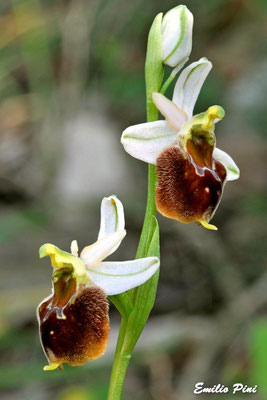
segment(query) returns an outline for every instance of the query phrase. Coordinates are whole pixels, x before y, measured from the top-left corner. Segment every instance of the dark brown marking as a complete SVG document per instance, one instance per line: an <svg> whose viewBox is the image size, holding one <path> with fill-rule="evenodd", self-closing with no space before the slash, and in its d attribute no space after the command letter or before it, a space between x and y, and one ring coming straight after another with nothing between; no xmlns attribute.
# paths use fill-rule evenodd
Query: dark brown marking
<svg viewBox="0 0 267 400"><path fill-rule="evenodd" d="M159 212L165 216L186 223L203 220L210 220L219 204L222 194L226 176L226 170L222 164L210 159L210 149L205 143L204 150L202 147L203 143L196 143L190 142L188 148L188 152L177 146L171 146L162 151L157 160L157 173L158 181L156 191L156 205Z"/></svg>
<svg viewBox="0 0 267 400"><path fill-rule="evenodd" d="M73 366L82 365L89 361L99 357L104 354L107 344L109 332L108 304L106 295L102 289L94 285L87 287L80 285L77 291L74 288L76 284L75 279L71 275L65 274L54 282L54 293L47 299L41 303L38 309L38 313L40 324L40 335L42 344L45 352L50 363L55 362L61 363L65 362Z"/></svg>

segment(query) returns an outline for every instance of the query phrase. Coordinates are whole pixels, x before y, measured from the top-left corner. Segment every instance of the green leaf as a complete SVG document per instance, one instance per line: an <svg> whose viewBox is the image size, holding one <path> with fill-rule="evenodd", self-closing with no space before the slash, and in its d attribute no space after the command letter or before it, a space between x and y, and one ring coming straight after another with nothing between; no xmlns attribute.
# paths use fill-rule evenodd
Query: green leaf
<svg viewBox="0 0 267 400"><path fill-rule="evenodd" d="M133 309L133 304L127 292L125 292L120 294L109 296L108 295L109 300L113 303L120 313L123 318L127 319L131 313Z"/></svg>
<svg viewBox="0 0 267 400"><path fill-rule="evenodd" d="M127 319L135 308L131 299L133 297L130 295L135 291L135 297L134 295L136 310L136 314L139 307L139 302L143 303L142 298L145 292L146 301L145 301L147 309L144 315L144 321L143 326L144 326L151 310L154 304L156 292L158 276L160 275L158 270L149 280L139 287L130 291L129 290L130 294L125 292L117 295L109 296L110 301L113 303L120 313L123 318ZM148 237L146 252L146 257L154 256L159 257L159 229L157 220L153 215L151 225ZM150 295L148 299L146 294ZM143 328L142 328L139 334L140 335Z"/></svg>
<svg viewBox="0 0 267 400"><path fill-rule="evenodd" d="M147 242L146 255L147 257L154 256L160 258L160 254L159 237L159 228L157 220L155 216L152 216L152 222L151 224Z"/></svg>
<svg viewBox="0 0 267 400"><path fill-rule="evenodd" d="M125 336L123 348L127 348L127 351L132 351L135 345L143 330L150 313L153 307L155 300L157 288L157 284L159 276L159 269L149 280L142 285L137 288L135 293L134 304L134 308L128 319L126 335ZM159 257L160 250L159 241L159 229L157 220L154 216L152 217L151 228L149 234L149 238L147 246L147 252L146 256L155 256Z"/></svg>

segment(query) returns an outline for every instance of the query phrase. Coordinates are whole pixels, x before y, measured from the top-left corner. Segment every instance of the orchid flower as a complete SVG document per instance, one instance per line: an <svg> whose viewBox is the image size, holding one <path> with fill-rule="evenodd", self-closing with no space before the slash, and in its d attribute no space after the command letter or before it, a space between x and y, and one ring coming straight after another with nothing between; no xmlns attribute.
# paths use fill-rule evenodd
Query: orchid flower
<svg viewBox="0 0 267 400"><path fill-rule="evenodd" d="M165 216L185 223L196 222L209 229L218 229L213 225L209 224L220 202L225 182L237 179L239 175L239 168L228 154L215 147L216 142L214 133L215 123L224 118L224 110L219 106L212 106L206 112L193 116L193 109L202 86L213 65L205 58L201 58L198 62L194 62L182 71L175 85L172 102L160 93L153 93L153 100L156 106L166 119L128 127L122 134L121 142L128 153L138 159L157 166L157 184L155 201L158 211Z"/></svg>
<svg viewBox="0 0 267 400"><path fill-rule="evenodd" d="M119 294L142 284L150 278L159 267L159 260L156 256L121 262L104 262L102 261L116 250L126 235L123 206L119 199L114 196L102 199L101 210L101 222L97 241L93 244L84 248L79 255L77 241L71 241L71 253L63 251L51 244L44 244L40 249L40 257L50 256L53 269L53 287L52 294L41 302L37 310L37 314L40 327L40 336L43 349L50 364L44 367L44 370L53 370L57 368L62 368L62 363L65 362L72 366L82 365L88 361L98 358L105 353L109 332L108 304L107 296Z"/></svg>

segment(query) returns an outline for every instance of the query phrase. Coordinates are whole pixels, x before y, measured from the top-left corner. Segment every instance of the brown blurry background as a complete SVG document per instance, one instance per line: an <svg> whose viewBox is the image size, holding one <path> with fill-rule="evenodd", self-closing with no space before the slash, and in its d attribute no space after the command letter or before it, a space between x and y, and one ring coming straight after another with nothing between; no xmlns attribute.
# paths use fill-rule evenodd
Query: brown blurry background
<svg viewBox="0 0 267 400"><path fill-rule="evenodd" d="M179 4L175 1L72 0L1 0L0 5L0 324L0 397L4 400L105 400L119 323L119 313L111 306L111 335L108 350L105 356L80 368L65 367L65 371L43 372L42 368L46 361L39 342L35 310L38 303L50 293L51 266L48 259L38 260L38 248L47 241L68 251L71 240L77 239L81 248L96 239L99 227L99 208L102 197L115 193L125 206L127 236L113 259L125 260L134 258L144 214L146 194L146 165L125 153L120 143L120 134L127 126L145 121L144 63L148 30L155 15ZM266 220L266 161L267 91L267 4L265 0L184 0L195 17L193 48L191 63L206 55L214 66L203 88L195 109L196 114L214 104L221 104L226 110L226 117L216 128L218 147L230 153L241 169L240 180L226 184L224 198L212 222L220 228L218 232L208 231L193 224L185 225L159 217L161 232L161 274L156 304L147 326L139 342L127 375L124 398L128 400L192 400L194 384L203 380L208 387L219 383L229 386L236 382L259 387L257 395L235 395L235 399L265 400L267 396L267 319ZM229 395L209 395L209 399L231 400L231 389Z"/></svg>

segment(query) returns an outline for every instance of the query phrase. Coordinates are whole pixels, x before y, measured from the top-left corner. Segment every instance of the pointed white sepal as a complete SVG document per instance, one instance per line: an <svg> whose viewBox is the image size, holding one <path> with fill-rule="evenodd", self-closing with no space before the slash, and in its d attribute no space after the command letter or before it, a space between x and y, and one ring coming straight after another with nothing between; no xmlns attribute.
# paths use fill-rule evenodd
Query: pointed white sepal
<svg viewBox="0 0 267 400"><path fill-rule="evenodd" d="M189 57L192 47L192 37L193 21L193 17L192 13L188 10L186 6L180 5L168 11L163 18L162 23L162 53L163 63L164 63L172 67L176 66L184 60Z"/></svg>
<svg viewBox="0 0 267 400"><path fill-rule="evenodd" d="M214 148L213 154L213 158L225 166L227 173L227 181L230 181L238 179L240 175L240 171L236 164L230 156L225 152L217 148Z"/></svg>
<svg viewBox="0 0 267 400"><path fill-rule="evenodd" d="M100 264L103 259L104 259L114 252L117 248L126 234L126 230L121 230L123 231L115 232L97 241L93 244L85 247L82 251L80 257L86 266L93 268Z"/></svg>
<svg viewBox="0 0 267 400"><path fill-rule="evenodd" d="M158 121L140 124L128 127L123 133L121 138L121 142L124 147L125 151L129 153L132 156L138 159L151 164L155 164L158 156L164 148L172 144L177 134L174 130L170 128L166 121L160 120L162 121Z"/></svg>
<svg viewBox="0 0 267 400"><path fill-rule="evenodd" d="M204 57L198 61L191 64L186 68L182 72L178 79L174 89L173 98L173 102L181 109L187 114L188 120L192 118L194 107L200 91L203 84L206 78L212 67L212 63Z"/></svg>
<svg viewBox="0 0 267 400"><path fill-rule="evenodd" d="M123 206L120 200L114 195L107 197L103 198L101 205L101 217L100 228L98 236L98 240L99 240L115 232L123 231L125 227L125 223ZM114 248L112 252L116 250L119 247L120 243L118 243L117 247Z"/></svg>
<svg viewBox="0 0 267 400"><path fill-rule="evenodd" d="M97 285L103 289L107 295L112 295L119 294L142 284L148 280L158 269L160 263L158 257L149 257L145 258L122 262L103 262L95 268L87 268L89 278Z"/></svg>

